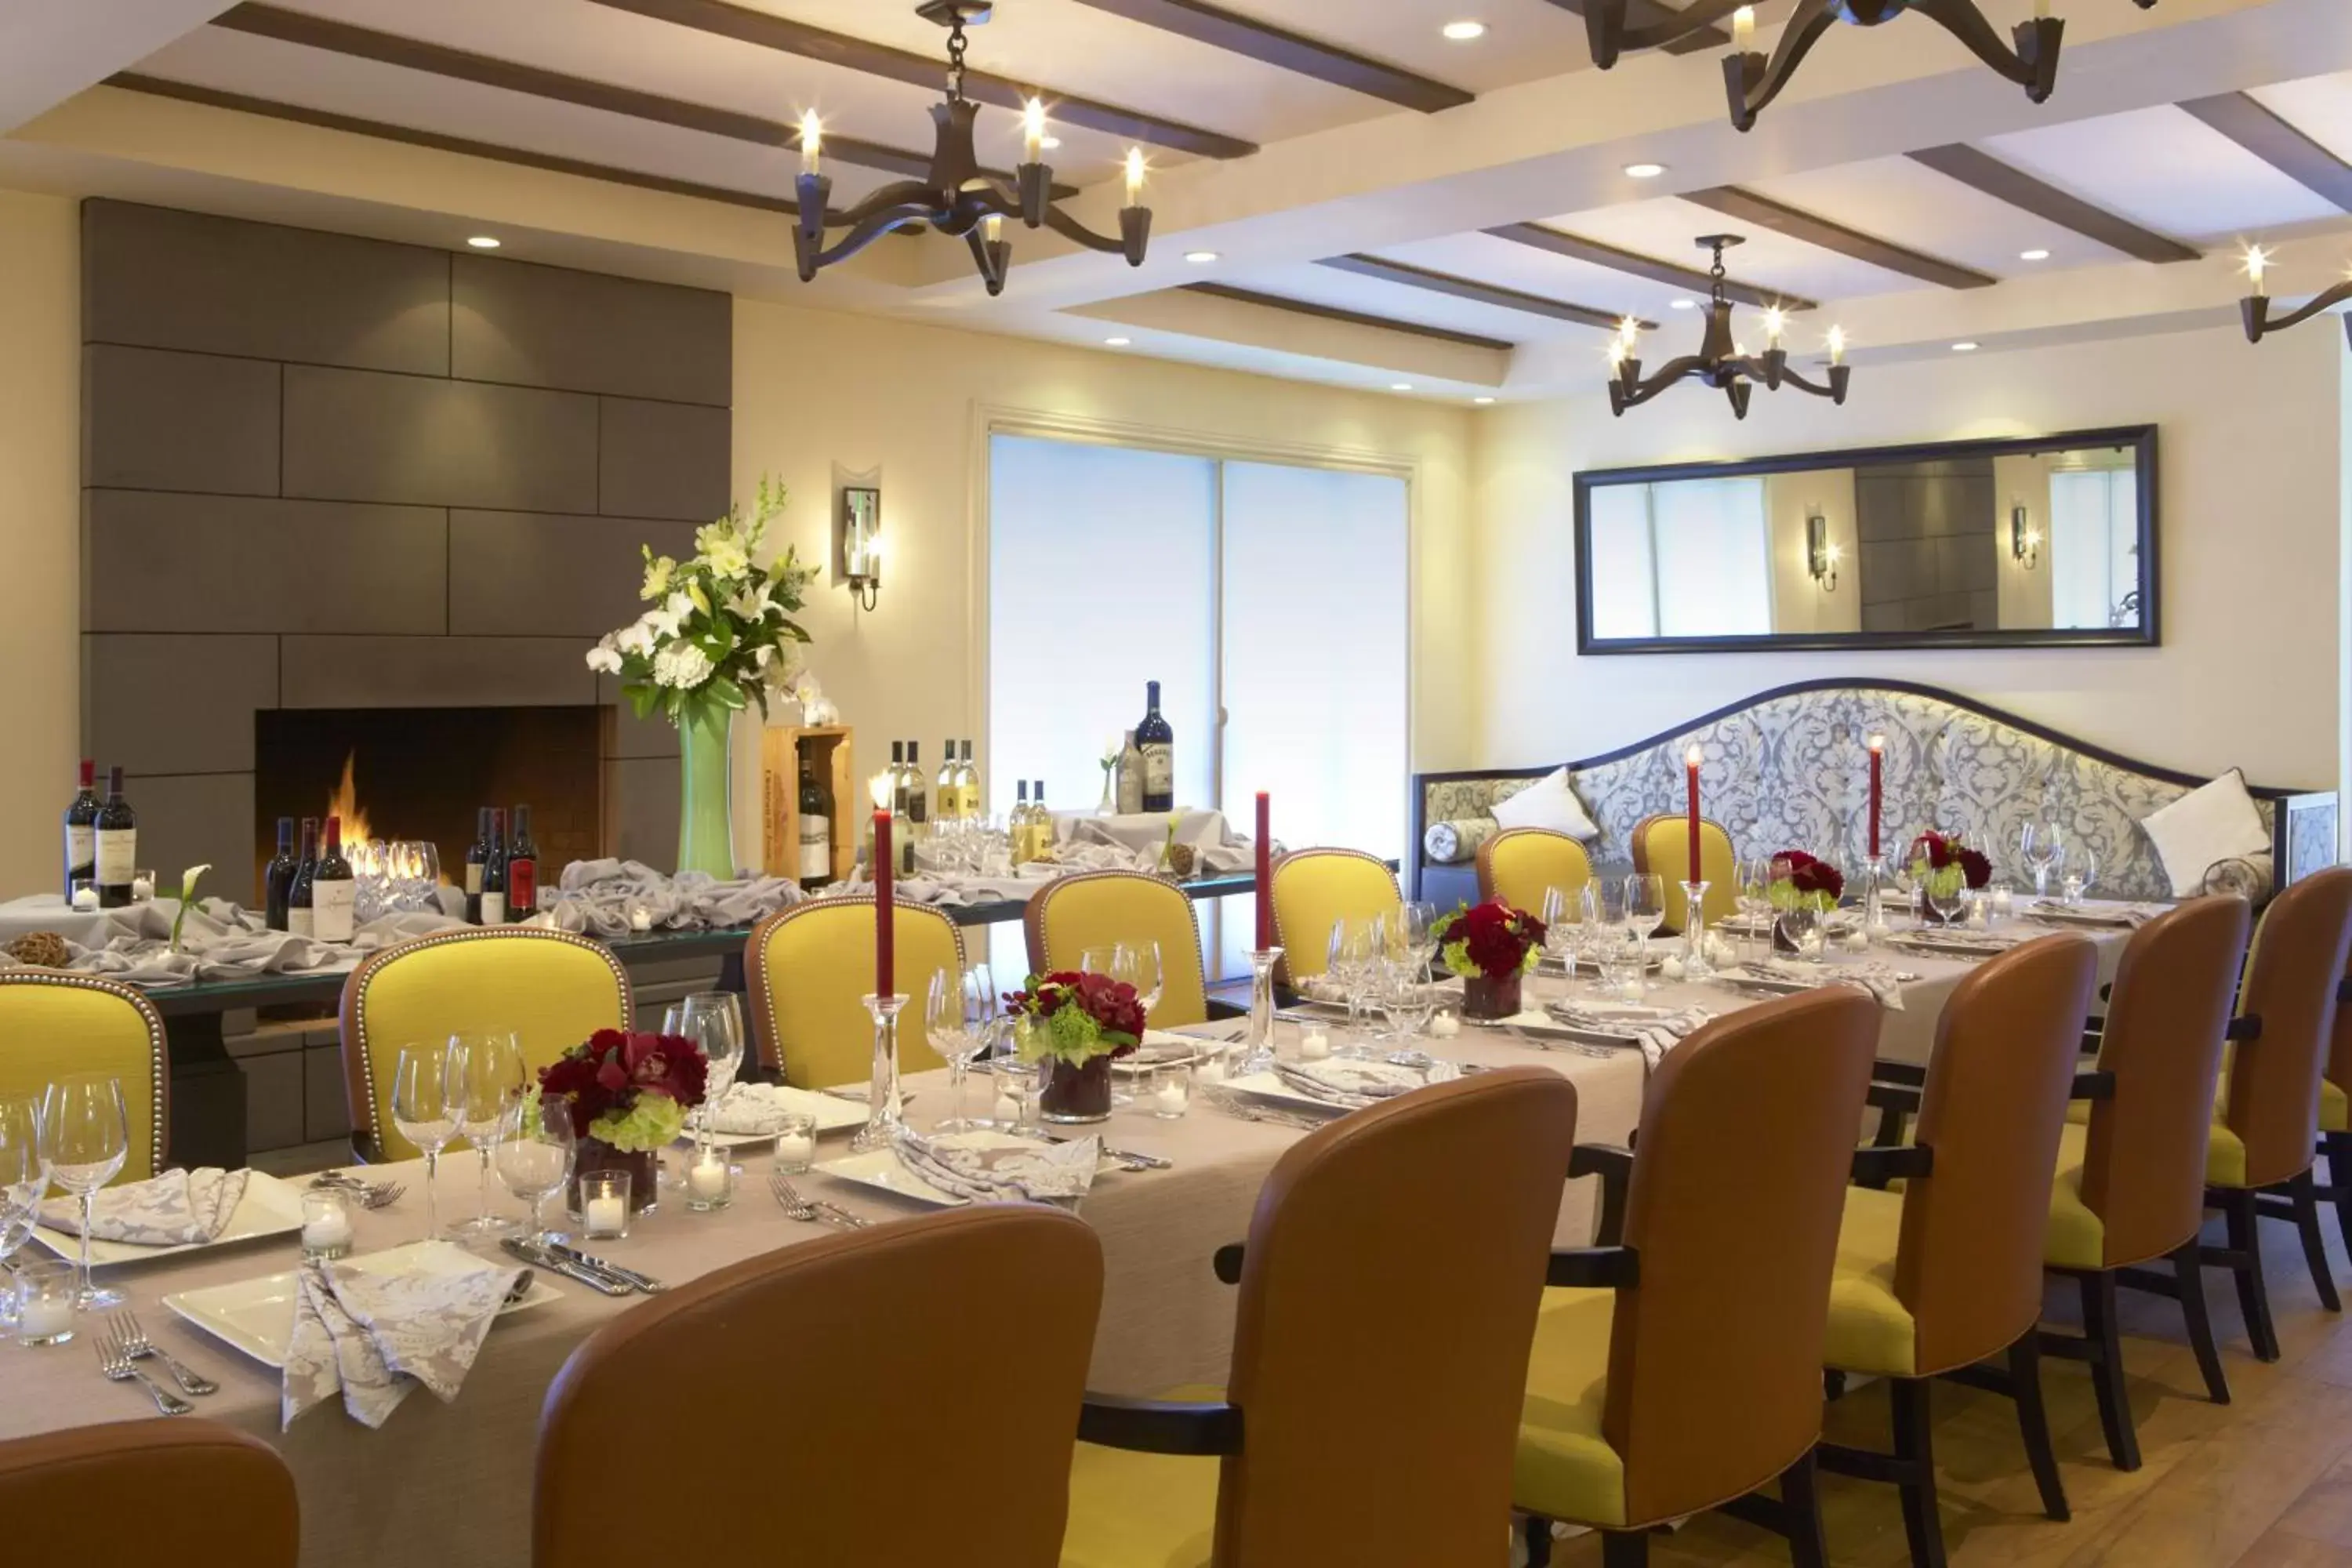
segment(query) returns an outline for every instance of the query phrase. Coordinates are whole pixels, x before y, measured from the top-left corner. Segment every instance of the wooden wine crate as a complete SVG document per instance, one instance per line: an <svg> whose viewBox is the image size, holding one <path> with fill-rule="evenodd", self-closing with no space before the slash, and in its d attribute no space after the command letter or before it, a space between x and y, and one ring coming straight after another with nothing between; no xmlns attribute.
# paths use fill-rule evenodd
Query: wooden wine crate
<svg viewBox="0 0 2352 1568"><path fill-rule="evenodd" d="M805 752L833 800L832 842L834 880L846 880L855 866L865 790L854 768L854 730L843 725L813 728L765 728L761 732L762 818L762 868L770 875L797 879L800 816L798 797L799 759Z"/></svg>

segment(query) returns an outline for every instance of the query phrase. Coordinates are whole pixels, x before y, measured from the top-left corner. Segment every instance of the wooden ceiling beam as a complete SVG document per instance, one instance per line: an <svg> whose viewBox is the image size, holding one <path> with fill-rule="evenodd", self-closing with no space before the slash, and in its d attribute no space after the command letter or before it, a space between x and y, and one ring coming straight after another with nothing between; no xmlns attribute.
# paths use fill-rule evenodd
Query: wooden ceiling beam
<svg viewBox="0 0 2352 1568"><path fill-rule="evenodd" d="M1536 224L1524 222L1485 229L1486 235L1706 296L1714 284L1709 274ZM1792 313L1818 309L1818 303L1805 298L1727 279L1724 289L1728 299L1763 310L1777 307Z"/></svg>
<svg viewBox="0 0 2352 1568"><path fill-rule="evenodd" d="M1408 334L1472 347L1509 352L1517 346L1510 342L1312 302L1223 284L1202 282L1178 286L1188 291L1292 313Z"/></svg>
<svg viewBox="0 0 2352 1568"><path fill-rule="evenodd" d="M2181 102L2179 107L2343 210L2352 211L2352 166L2247 93L2234 92Z"/></svg>
<svg viewBox="0 0 2352 1568"><path fill-rule="evenodd" d="M2152 263L2168 264L2198 260L2200 252L2078 198L1970 145L1957 143L1911 151L1909 158L1990 196L2116 250Z"/></svg>
<svg viewBox="0 0 2352 1568"><path fill-rule="evenodd" d="M1318 265L1384 281L1431 291L1480 304L1613 331L1622 318L1616 313L1360 253L1319 259ZM1654 323L1642 322L1643 330L1654 330Z"/></svg>
<svg viewBox="0 0 2352 1568"><path fill-rule="evenodd" d="M1429 114L1475 101L1475 94L1332 45L1194 0L1078 0L1079 4L1284 69Z"/></svg>
<svg viewBox="0 0 2352 1568"><path fill-rule="evenodd" d="M2000 280L1991 276L1858 231L1734 185L1683 193L1683 199L1745 223L1889 270L1954 289L1990 287Z"/></svg>

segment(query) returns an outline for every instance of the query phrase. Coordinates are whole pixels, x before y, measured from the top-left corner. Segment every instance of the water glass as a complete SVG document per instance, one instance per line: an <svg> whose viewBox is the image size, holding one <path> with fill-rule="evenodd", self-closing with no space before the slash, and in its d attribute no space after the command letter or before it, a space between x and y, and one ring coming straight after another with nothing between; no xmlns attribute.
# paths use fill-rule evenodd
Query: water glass
<svg viewBox="0 0 2352 1568"><path fill-rule="evenodd" d="M2063 861L2066 850L2065 836L2062 826L2056 821L2028 821L2021 831L2021 857L2033 876L2036 897L2047 897L2052 870Z"/></svg>
<svg viewBox="0 0 2352 1568"><path fill-rule="evenodd" d="M1040 1126L1043 1064L1026 1064L1009 1054L998 1058L993 1076L996 1088L992 1120L1008 1131L1020 1132L1034 1131Z"/></svg>
<svg viewBox="0 0 2352 1568"><path fill-rule="evenodd" d="M0 1331L12 1322L13 1294L5 1289L8 1258L27 1240L38 1218L38 1205L49 1183L38 1147L39 1103L30 1096L0 1096Z"/></svg>
<svg viewBox="0 0 2352 1568"><path fill-rule="evenodd" d="M464 1079L450 1077L454 1068L461 1076L465 1064L446 1047L413 1044L403 1047L395 1065L391 1097L391 1113L395 1130L422 1153L426 1165L425 1186L425 1239L433 1239L438 1233L435 1176L440 1152L457 1135L465 1098Z"/></svg>
<svg viewBox="0 0 2352 1568"><path fill-rule="evenodd" d="M605 1169L590 1172L579 1178L580 1210L585 1237L593 1240L625 1238L629 1233L632 1196L632 1176L627 1170Z"/></svg>
<svg viewBox="0 0 2352 1568"><path fill-rule="evenodd" d="M698 1145L688 1158L685 1180L686 1205L690 1212L715 1212L731 1205L734 1184L732 1164L728 1152L707 1143Z"/></svg>
<svg viewBox="0 0 2352 1568"><path fill-rule="evenodd" d="M1142 1103L1155 1118L1170 1121L1181 1119L1189 1110L1193 1089L1193 1068L1189 1062L1160 1066L1150 1072L1142 1091Z"/></svg>
<svg viewBox="0 0 2352 1568"><path fill-rule="evenodd" d="M959 975L945 969L933 971L926 992L925 1037L935 1052L949 1063L950 1073L950 1115L934 1126L933 1132L957 1132L980 1125L965 1114L965 1095L970 1064L994 1043L1000 1021L1000 1000L989 965L976 963Z"/></svg>
<svg viewBox="0 0 2352 1568"><path fill-rule="evenodd" d="M817 1130L814 1115L803 1112L793 1112L783 1115L778 1130L774 1150L775 1168L789 1174L803 1173L812 1168L816 1149Z"/></svg>
<svg viewBox="0 0 2352 1568"><path fill-rule="evenodd" d="M79 1201L81 1234L74 1301L85 1312L123 1306L126 1298L121 1290L97 1288L91 1280L89 1243L94 1195L121 1171L129 1152L128 1119L120 1080L109 1075L78 1074L63 1078L48 1085L39 1120L39 1152L51 1181Z"/></svg>
<svg viewBox="0 0 2352 1568"><path fill-rule="evenodd" d="M74 1337L78 1294L75 1269L61 1261L41 1259L21 1264L14 1271L12 1316L19 1343L37 1346L53 1345L68 1342Z"/></svg>
<svg viewBox="0 0 2352 1568"><path fill-rule="evenodd" d="M354 1229L345 1192L336 1187L311 1187L301 1194L301 1226L299 1234L302 1255L306 1262L342 1258L352 1253Z"/></svg>
<svg viewBox="0 0 2352 1568"><path fill-rule="evenodd" d="M688 1039L702 1050L709 1063L703 1105L692 1114L698 1137L707 1132L711 1110L732 1086L743 1058L745 1033L740 996L735 992L709 991L691 994L676 1001L666 1009L662 1033Z"/></svg>
<svg viewBox="0 0 2352 1568"><path fill-rule="evenodd" d="M508 1113L523 1090L529 1077L519 1037L509 1031L460 1031L450 1036L447 1082L463 1085L463 1096L451 1101L455 1129L452 1141L462 1137L471 1143L478 1156L478 1215L450 1227L454 1237L496 1237L517 1229L513 1223L491 1214L489 1184L497 1145L508 1123Z"/></svg>
<svg viewBox="0 0 2352 1568"><path fill-rule="evenodd" d="M1822 911L1810 903L1800 903L1779 912L1777 925L1782 937L1801 958L1818 959L1822 954L1824 941Z"/></svg>
<svg viewBox="0 0 2352 1568"><path fill-rule="evenodd" d="M1626 921L1640 934L1639 955L1641 970L1635 980L1636 992L1646 989L1650 938L1661 928L1665 915L1665 880L1659 873L1633 873L1625 878Z"/></svg>
<svg viewBox="0 0 2352 1568"><path fill-rule="evenodd" d="M576 1158L576 1139L571 1103L565 1099L533 1092L520 1097L508 1112L508 1125L493 1150L492 1162L502 1183L513 1197L530 1204L537 1237L543 1241L550 1232L544 1218L544 1204L569 1184Z"/></svg>

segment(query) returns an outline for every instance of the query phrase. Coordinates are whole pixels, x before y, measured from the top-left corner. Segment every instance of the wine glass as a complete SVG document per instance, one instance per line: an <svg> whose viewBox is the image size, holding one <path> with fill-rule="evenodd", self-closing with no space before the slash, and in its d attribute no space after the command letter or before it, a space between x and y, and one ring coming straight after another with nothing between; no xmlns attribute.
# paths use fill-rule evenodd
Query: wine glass
<svg viewBox="0 0 2352 1568"><path fill-rule="evenodd" d="M392 1120L397 1131L422 1152L426 1165L425 1186L425 1237L431 1240L438 1232L435 1179L440 1152L456 1137L465 1100L464 1064L446 1046L437 1048L414 1044L402 1047L394 1070L391 1097Z"/></svg>
<svg viewBox="0 0 2352 1568"><path fill-rule="evenodd" d="M726 990L692 993L670 1004L666 1010L662 1033L685 1038L702 1049L708 1062L703 1104L693 1113L698 1142L706 1141L713 1111L732 1086L744 1053L744 1030L740 994Z"/></svg>
<svg viewBox="0 0 2352 1568"><path fill-rule="evenodd" d="M1627 923L1624 883L1621 880L1595 879L1588 882L1580 896L1580 923L1588 962L1596 973L1598 986L1604 997L1612 1001L1622 1000L1623 989L1622 961L1637 937Z"/></svg>
<svg viewBox="0 0 2352 1568"><path fill-rule="evenodd" d="M522 1092L528 1074L519 1037L511 1032L460 1032L449 1037L449 1083L464 1086L461 1098L453 1090L450 1104L455 1128L452 1138L470 1141L478 1155L478 1215L451 1226L453 1237L488 1237L507 1234L516 1227L510 1222L489 1213L489 1181L495 1151L506 1127L507 1111Z"/></svg>
<svg viewBox="0 0 2352 1568"><path fill-rule="evenodd" d="M129 1152L128 1119L120 1080L110 1075L75 1073L48 1085L39 1118L37 1151L52 1182L79 1201L80 1236L76 1291L76 1310L89 1311L109 1310L125 1304L121 1290L97 1288L92 1282L89 1247L95 1194L121 1171Z"/></svg>
<svg viewBox="0 0 2352 1568"><path fill-rule="evenodd" d="M1383 966L1379 996L1397 1047L1386 1058L1394 1065L1419 1068L1428 1066L1433 1058L1414 1044L1417 1037L1426 1028L1434 1012L1437 999L1436 988L1428 982L1424 961L1416 961L1408 944L1405 951L1393 954Z"/></svg>
<svg viewBox="0 0 2352 1568"><path fill-rule="evenodd" d="M1625 879L1625 920L1640 935L1640 975L1637 982L1645 990L1649 963L1649 942L1663 923L1665 913L1665 885L1664 877L1656 873L1633 873Z"/></svg>
<svg viewBox="0 0 2352 1568"><path fill-rule="evenodd" d="M2097 856L2087 843L2077 842L2069 847L2063 862L2062 894L2064 902L2070 905L2081 905L2095 880L2098 868Z"/></svg>
<svg viewBox="0 0 2352 1568"><path fill-rule="evenodd" d="M1137 993L1139 1003L1148 1017L1164 994L1164 978L1160 944L1156 940L1142 940L1120 944L1124 959L1115 965L1115 976L1129 984Z"/></svg>
<svg viewBox="0 0 2352 1568"><path fill-rule="evenodd" d="M13 1322L14 1286L7 1261L29 1237L38 1219L38 1205L48 1185L48 1174L38 1145L39 1103L31 1096L0 1097L0 1331Z"/></svg>
<svg viewBox="0 0 2352 1568"><path fill-rule="evenodd" d="M1562 964L1565 973L1572 976L1574 970L1573 951L1581 937L1580 923L1573 923L1580 909L1576 900L1567 889L1558 886L1546 888L1538 913L1545 928L1544 950L1547 956Z"/></svg>
<svg viewBox="0 0 2352 1568"><path fill-rule="evenodd" d="M1328 973L1340 989L1347 1010L1350 1040L1333 1052L1339 1057L1370 1057L1370 1047L1352 1038L1362 1031L1364 1008L1384 932L1378 917L1341 917L1334 921L1327 950Z"/></svg>
<svg viewBox="0 0 2352 1568"><path fill-rule="evenodd" d="M515 1098L505 1112L500 1134L491 1156L500 1180L513 1196L530 1205L536 1240L545 1243L551 1237L544 1216L544 1202L567 1186L576 1162L576 1137L570 1100L528 1089Z"/></svg>
<svg viewBox="0 0 2352 1568"><path fill-rule="evenodd" d="M965 1115L965 1092L971 1063L994 1042L999 1004L989 965L975 963L960 977L946 969L934 971L928 988L925 1018L926 1037L935 1051L948 1062L950 1072L951 1115L933 1127L933 1133L965 1131L982 1125Z"/></svg>
<svg viewBox="0 0 2352 1568"><path fill-rule="evenodd" d="M1777 921L1779 930L1788 944L1800 958L1819 958L1823 947L1823 913L1802 896L1789 908L1779 911Z"/></svg>
<svg viewBox="0 0 2352 1568"><path fill-rule="evenodd" d="M1742 924L1742 943L1751 949L1764 940L1770 928L1772 915L1769 890L1775 859L1769 856L1742 857L1736 865L1736 902Z"/></svg>

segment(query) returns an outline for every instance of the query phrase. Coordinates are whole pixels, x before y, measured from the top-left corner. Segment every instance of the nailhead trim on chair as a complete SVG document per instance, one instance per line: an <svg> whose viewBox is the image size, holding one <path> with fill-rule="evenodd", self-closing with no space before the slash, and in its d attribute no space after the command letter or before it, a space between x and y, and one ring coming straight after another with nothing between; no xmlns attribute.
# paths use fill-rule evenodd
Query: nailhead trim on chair
<svg viewBox="0 0 2352 1568"><path fill-rule="evenodd" d="M167 1160L169 1064L165 1028L161 1016L144 994L125 984L90 975L30 969L0 971L0 985L47 985L91 991L113 996L130 1003L142 1016L149 1035L150 1069L151 1169L144 1174L150 1178L164 1168Z"/></svg>

